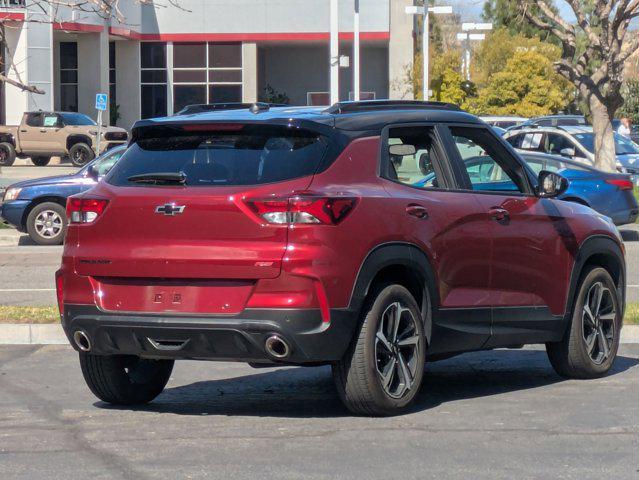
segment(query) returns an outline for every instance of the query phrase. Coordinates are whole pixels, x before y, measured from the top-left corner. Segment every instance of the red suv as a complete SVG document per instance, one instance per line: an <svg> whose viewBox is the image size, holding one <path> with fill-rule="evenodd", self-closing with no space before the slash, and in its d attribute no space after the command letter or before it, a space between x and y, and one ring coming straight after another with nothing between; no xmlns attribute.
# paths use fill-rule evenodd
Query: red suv
<svg viewBox="0 0 639 480"><path fill-rule="evenodd" d="M350 410L359 414L386 415L400 412L418 393L426 361L469 351L545 343L552 366L561 376L586 379L603 375L611 368L617 352L625 300L624 246L611 220L582 205L552 199L568 187L560 175L544 171L535 179L512 148L480 120L447 104L379 101L336 104L329 108L275 108L257 104L249 108L141 121L134 125L130 147L110 173L93 189L68 199L69 224L62 264L56 278L62 322L69 340L78 351L85 380L96 397L114 404L148 403L164 389L176 359L243 361L255 366L331 364L339 395Z"/></svg>

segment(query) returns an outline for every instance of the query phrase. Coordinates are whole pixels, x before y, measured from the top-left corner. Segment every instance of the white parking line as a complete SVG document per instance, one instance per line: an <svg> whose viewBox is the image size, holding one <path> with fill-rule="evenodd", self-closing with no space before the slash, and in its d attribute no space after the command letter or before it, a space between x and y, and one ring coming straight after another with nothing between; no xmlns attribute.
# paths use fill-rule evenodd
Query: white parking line
<svg viewBox="0 0 639 480"><path fill-rule="evenodd" d="M45 288L41 289L0 289L0 293L4 293L25 292L44 292L55 291L55 289L49 289L51 288L43 289Z"/></svg>

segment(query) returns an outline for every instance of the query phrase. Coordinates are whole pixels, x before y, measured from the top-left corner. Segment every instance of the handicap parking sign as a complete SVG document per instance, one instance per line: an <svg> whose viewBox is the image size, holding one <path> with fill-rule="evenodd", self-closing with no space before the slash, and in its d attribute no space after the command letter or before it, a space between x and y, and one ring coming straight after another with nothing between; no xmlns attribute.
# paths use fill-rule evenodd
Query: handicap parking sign
<svg viewBox="0 0 639 480"><path fill-rule="evenodd" d="M98 110L105 111L107 108L107 104L108 98L107 94L102 93L98 93L97 95L96 93L96 102L95 106L96 110Z"/></svg>

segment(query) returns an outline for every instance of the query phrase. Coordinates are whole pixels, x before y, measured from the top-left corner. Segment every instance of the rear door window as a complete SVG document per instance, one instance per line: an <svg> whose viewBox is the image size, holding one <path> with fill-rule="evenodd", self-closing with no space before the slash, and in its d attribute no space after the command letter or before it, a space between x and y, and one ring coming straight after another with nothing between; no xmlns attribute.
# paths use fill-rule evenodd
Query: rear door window
<svg viewBox="0 0 639 480"><path fill-rule="evenodd" d="M247 125L232 124L205 130L198 125L161 129L155 136L152 132L137 140L126 152L109 174L106 182L119 186L138 185L128 180L134 176L157 173L181 173L186 177L186 186L218 186L253 185L284 181L314 174L321 163L327 151L328 139L316 132L283 126Z"/></svg>

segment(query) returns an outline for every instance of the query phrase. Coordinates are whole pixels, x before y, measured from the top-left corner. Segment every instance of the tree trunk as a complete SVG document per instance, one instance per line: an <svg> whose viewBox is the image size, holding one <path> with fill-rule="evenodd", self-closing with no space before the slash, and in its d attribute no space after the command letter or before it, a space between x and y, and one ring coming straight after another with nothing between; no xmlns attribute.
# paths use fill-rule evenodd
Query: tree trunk
<svg viewBox="0 0 639 480"><path fill-rule="evenodd" d="M611 116L607 108L596 96L592 95L589 100L590 109L594 134L594 141L595 167L601 170L615 172L617 163L615 149L614 132L611 120Z"/></svg>

